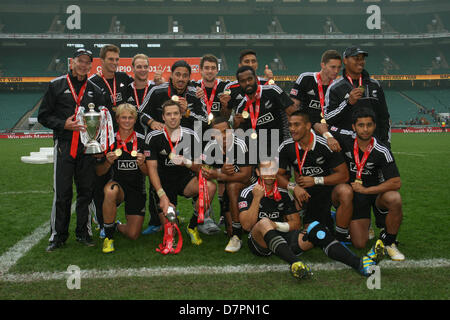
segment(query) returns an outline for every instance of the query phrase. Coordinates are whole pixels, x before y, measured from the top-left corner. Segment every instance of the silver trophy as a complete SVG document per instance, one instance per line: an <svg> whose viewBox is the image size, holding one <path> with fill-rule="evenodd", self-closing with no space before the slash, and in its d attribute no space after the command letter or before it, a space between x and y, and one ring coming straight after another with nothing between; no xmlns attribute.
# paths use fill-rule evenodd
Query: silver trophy
<svg viewBox="0 0 450 320"><path fill-rule="evenodd" d="M177 219L175 211L173 207L171 206L169 206L168 209L166 216L166 218L170 221L168 222L175 223L177 222Z"/></svg>
<svg viewBox="0 0 450 320"><path fill-rule="evenodd" d="M101 113L94 110L95 106L93 102L88 104L89 111L83 114L83 119L86 126L86 130L89 140L85 145L85 149L84 154L98 154L102 153L102 148L100 144L97 140L99 136L100 132L101 117Z"/></svg>

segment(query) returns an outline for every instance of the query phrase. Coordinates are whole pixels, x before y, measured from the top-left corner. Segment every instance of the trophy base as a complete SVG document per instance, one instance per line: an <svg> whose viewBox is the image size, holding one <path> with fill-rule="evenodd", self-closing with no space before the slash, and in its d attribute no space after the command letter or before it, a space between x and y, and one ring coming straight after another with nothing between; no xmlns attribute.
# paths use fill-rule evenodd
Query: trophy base
<svg viewBox="0 0 450 320"><path fill-rule="evenodd" d="M85 149L84 154L100 154L103 152L100 144L96 141L90 141L85 145Z"/></svg>

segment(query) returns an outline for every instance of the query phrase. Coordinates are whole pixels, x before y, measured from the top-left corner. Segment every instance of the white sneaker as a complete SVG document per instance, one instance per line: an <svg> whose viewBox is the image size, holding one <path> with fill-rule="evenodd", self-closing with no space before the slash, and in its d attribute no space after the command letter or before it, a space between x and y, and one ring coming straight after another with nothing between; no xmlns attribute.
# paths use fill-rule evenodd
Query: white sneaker
<svg viewBox="0 0 450 320"><path fill-rule="evenodd" d="M393 244L389 246L385 246L386 251L387 253L393 261L404 261L405 259L405 258L404 254L401 253L395 244L394 242Z"/></svg>
<svg viewBox="0 0 450 320"><path fill-rule="evenodd" d="M235 234L229 241L225 249L226 252L233 253L239 251L242 245L242 242Z"/></svg>

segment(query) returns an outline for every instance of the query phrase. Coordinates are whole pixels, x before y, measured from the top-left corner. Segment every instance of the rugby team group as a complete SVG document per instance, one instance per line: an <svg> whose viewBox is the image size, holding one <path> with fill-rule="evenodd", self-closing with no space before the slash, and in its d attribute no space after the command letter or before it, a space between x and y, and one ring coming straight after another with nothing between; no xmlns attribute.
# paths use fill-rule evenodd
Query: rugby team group
<svg viewBox="0 0 450 320"><path fill-rule="evenodd" d="M265 65L263 77L258 77L257 53L249 48L240 52L235 81L218 79L219 61L214 55L206 54L200 60L201 81L191 80L191 66L182 59L172 65L169 80L159 71L155 72L153 80L149 80L149 56L136 54L132 60L133 77L118 71L120 50L116 45L104 45L100 51L101 71L89 77L93 59L92 52L82 47L74 52L69 72L51 81L39 109L38 121L54 133L54 197L51 214L51 233L47 252L63 248L68 236L74 180L76 187L76 240L87 246L94 246L91 227L92 213L100 229L104 253L115 252L114 235L118 231L133 240L142 235L164 233L163 242L157 250L162 253L178 253L181 249L174 237L179 225L177 202L178 195L192 200L193 213L186 230L192 245L202 245L200 233L211 234L221 232L219 224L224 223L228 241L224 250L232 254L241 250L243 234L248 235L248 249L257 256L275 255L288 263L293 276L300 279L311 275L311 270L300 257L303 252L319 246L329 258L348 265L364 276L369 276L375 266L386 256L395 261L402 261L406 258L398 249L397 235L402 221L401 179L390 146L390 119L382 87L364 68L368 53L357 46L349 47L341 54L335 50L326 50L318 60L320 71L301 73L288 94L275 84L273 72ZM94 155L85 153L86 124L82 117L90 103L102 115L101 136L103 151ZM364 249L375 235L372 226L372 212L380 234L364 256L359 257L347 247ZM211 203L217 193L220 206L220 219L215 223ZM127 223L116 221L117 209L123 202ZM150 217L148 226L143 226L147 207ZM146 189L146 175L151 187Z"/></svg>

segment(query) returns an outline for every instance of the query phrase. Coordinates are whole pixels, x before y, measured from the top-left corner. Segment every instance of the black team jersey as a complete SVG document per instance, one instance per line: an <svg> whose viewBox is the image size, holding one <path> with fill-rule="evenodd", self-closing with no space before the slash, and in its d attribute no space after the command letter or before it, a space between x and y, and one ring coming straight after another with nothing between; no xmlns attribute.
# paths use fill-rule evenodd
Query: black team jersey
<svg viewBox="0 0 450 320"><path fill-rule="evenodd" d="M111 179L117 182L126 190L131 189L131 190L145 194L146 191L145 186L145 177L139 168L137 164L136 158L131 155L133 148L133 139L125 145L128 151L128 152L122 149L122 155L115 160L111 170L112 174ZM145 145L144 136L136 132L137 140L137 153L144 153L144 149ZM117 140L109 149L108 151L115 151L118 147ZM102 163L106 161L106 156L104 156L96 161L98 163Z"/></svg>
<svg viewBox="0 0 450 320"><path fill-rule="evenodd" d="M153 130L146 135L145 142L145 152L146 160L157 160L158 164L158 173L161 180L168 180L175 181L190 173L191 170L185 166L176 165L169 157L171 149L164 130ZM176 141L172 141L175 150L174 153L180 155L189 160L193 161L200 158L202 148L200 140L197 134L193 130L184 127L180 127L181 131L181 137L178 143Z"/></svg>
<svg viewBox="0 0 450 320"><path fill-rule="evenodd" d="M249 161L249 152L245 141L234 135L232 136L233 142L228 149L224 152L222 148L216 140L212 140L208 142L204 149L202 159L203 163L211 166L217 169L222 167L225 163L234 165L235 172L239 172L241 167L250 166Z"/></svg>
<svg viewBox="0 0 450 320"><path fill-rule="evenodd" d="M223 92L225 88L229 83L229 81L225 81L220 79L217 79L217 86L214 99L211 108L211 112L213 113L214 117L220 116L221 114L221 105L219 97ZM206 103L205 99L208 100L210 99L213 89L213 87L209 88L205 86L206 94L206 98L202 100L205 107L206 109ZM200 80L195 82L193 81L192 80L191 85L197 88L202 86L202 80Z"/></svg>
<svg viewBox="0 0 450 320"><path fill-rule="evenodd" d="M391 178L398 177L400 176L399 171L396 165L392 152L383 144L374 137L374 145L372 150L368 157L362 172L362 178L363 186L368 187L375 186ZM350 171L350 181L353 182L356 178L356 168L354 156L354 142L356 138L356 132L331 127L330 131L340 144ZM359 148L359 159L363 159L364 152Z"/></svg>
<svg viewBox="0 0 450 320"><path fill-rule="evenodd" d="M281 200L277 201L272 198L267 197L263 197L260 202L258 217L258 221L263 218L268 218L275 222L285 222L284 216L292 214L298 212L295 206L293 198L286 189L280 188L278 186L278 190L281 196ZM242 190L239 198L238 205L240 213L249 209L253 200L253 195L252 191L256 184L256 182L248 187Z"/></svg>
<svg viewBox="0 0 450 320"><path fill-rule="evenodd" d="M118 127L116 122L115 113L117 106L121 104L126 102L127 96L126 94L128 85L134 80L129 75L124 72L115 72L114 78L108 79L107 80L109 87L101 76L97 74L92 75L89 79L102 89L105 94L106 98L106 106L110 112L113 120L114 130L117 131ZM114 102L114 97L112 93L114 92L114 79L115 77L116 86L115 105Z"/></svg>
<svg viewBox="0 0 450 320"><path fill-rule="evenodd" d="M245 94L243 94L239 84L237 80L234 81L230 82L229 82L224 89L225 90L226 89L231 91L231 98L228 104L228 109L232 110L236 108L240 103L245 96ZM258 85L266 85L268 82L268 80L264 78L258 77L257 78Z"/></svg>
<svg viewBox="0 0 450 320"><path fill-rule="evenodd" d="M317 176L327 176L331 174L333 169L345 162L343 156L339 153L335 153L328 147L326 139L315 134L314 130L310 130L313 137L313 141L311 149L308 152L305 158L302 169L302 175L314 177ZM280 145L279 152L279 167L288 171L292 165L295 172L299 173L299 168L296 150L296 145L294 140L291 138L286 140ZM302 149L299 143L297 143L300 161L302 161L305 150ZM314 186L306 189L316 189L323 186Z"/></svg>
<svg viewBox="0 0 450 320"><path fill-rule="evenodd" d="M150 119L153 119L159 122L163 123L162 114L162 107L163 103L171 99L177 92L169 82L153 87L147 95L140 107L139 111L142 124L147 124ZM200 121L202 125L202 129L205 130L209 127L206 112L206 107L201 100L196 97L196 88L192 86L187 86L186 90L180 95L186 99L188 104L189 113L182 117L181 126L194 130L194 124L196 121Z"/></svg>
<svg viewBox="0 0 450 320"><path fill-rule="evenodd" d="M148 88L135 89L135 83L134 81L127 86L126 95L126 102L130 104L135 106L138 110L144 99L144 92L147 96L151 89L155 85L154 81L148 80L147 84ZM141 123L140 118L138 118L135 125L134 130L139 133L145 136L147 127L145 124L145 126Z"/></svg>
<svg viewBox="0 0 450 320"><path fill-rule="evenodd" d="M320 103L320 99L319 95L318 86L317 72L307 72L300 74L294 83L292 88L290 92L290 97L294 98L300 101L300 110L304 110L308 114L313 125L316 123L320 123L322 116L321 117L322 108ZM329 85L322 85L324 97L328 86Z"/></svg>

